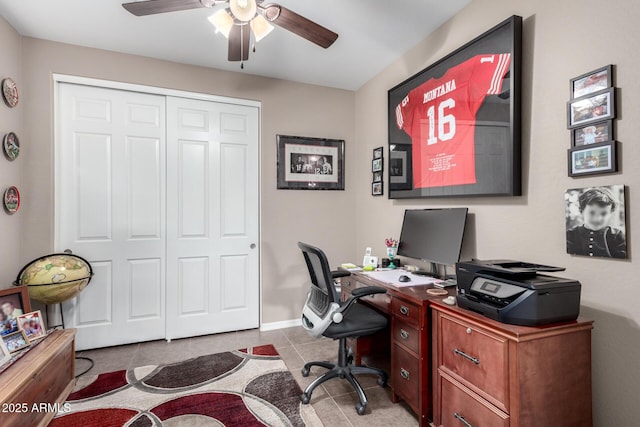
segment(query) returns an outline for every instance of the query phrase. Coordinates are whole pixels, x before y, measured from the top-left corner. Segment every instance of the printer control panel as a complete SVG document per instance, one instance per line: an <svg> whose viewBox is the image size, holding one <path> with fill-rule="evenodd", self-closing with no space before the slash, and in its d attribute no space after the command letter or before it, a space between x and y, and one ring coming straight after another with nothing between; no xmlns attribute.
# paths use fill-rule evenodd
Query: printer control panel
<svg viewBox="0 0 640 427"><path fill-rule="evenodd" d="M473 281L470 290L471 294L484 300L499 305L507 305L525 291L522 287L517 286L495 280L482 277L476 277Z"/></svg>

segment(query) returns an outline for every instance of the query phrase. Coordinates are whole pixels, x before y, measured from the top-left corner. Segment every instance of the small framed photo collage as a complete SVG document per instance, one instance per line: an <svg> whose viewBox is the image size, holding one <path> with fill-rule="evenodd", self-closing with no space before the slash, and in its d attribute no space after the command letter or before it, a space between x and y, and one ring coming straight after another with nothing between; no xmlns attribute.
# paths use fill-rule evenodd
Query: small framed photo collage
<svg viewBox="0 0 640 427"><path fill-rule="evenodd" d="M570 80L570 99L567 103L567 125L570 131L571 139L571 147L568 151L568 176L577 177L617 172L618 163L617 158L616 142L614 138L614 121L616 117L616 89L613 85L613 65L608 65L577 77Z"/></svg>
<svg viewBox="0 0 640 427"><path fill-rule="evenodd" d="M372 169L372 196L381 196L384 194L383 183L384 159L383 156L383 147L378 147L373 150Z"/></svg>

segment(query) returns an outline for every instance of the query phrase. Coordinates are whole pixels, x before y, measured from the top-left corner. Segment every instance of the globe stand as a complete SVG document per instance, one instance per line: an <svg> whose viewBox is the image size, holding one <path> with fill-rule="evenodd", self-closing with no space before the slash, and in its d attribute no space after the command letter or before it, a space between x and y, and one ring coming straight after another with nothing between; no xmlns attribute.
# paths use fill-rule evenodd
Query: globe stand
<svg viewBox="0 0 640 427"><path fill-rule="evenodd" d="M94 359L84 356L80 356L74 355L75 360L83 360L89 362L89 367L80 373L74 376L76 379L84 375L90 371L95 365ZM50 324L50 328L55 329L66 329L64 325L64 316L62 306L62 302L57 303L52 306L58 305L61 323L52 327ZM48 320L53 316L50 316L49 309L52 305L48 304L45 304L45 310Z"/></svg>

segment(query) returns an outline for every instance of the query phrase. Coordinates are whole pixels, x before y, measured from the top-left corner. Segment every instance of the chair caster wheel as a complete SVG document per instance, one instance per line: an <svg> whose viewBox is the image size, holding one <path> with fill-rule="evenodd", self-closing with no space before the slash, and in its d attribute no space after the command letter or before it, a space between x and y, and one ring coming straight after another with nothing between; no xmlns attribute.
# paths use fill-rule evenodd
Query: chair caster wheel
<svg viewBox="0 0 640 427"><path fill-rule="evenodd" d="M366 411L366 405L358 404L357 403L356 407L355 407L358 414L359 415L364 415Z"/></svg>
<svg viewBox="0 0 640 427"><path fill-rule="evenodd" d="M310 369L306 367L304 367L301 369L301 373L303 377L308 377L310 372Z"/></svg>
<svg viewBox="0 0 640 427"><path fill-rule="evenodd" d="M377 381L377 384L382 387L386 387L387 383L387 379L385 378L381 378L379 377Z"/></svg>
<svg viewBox="0 0 640 427"><path fill-rule="evenodd" d="M301 402L304 404L308 404L310 401L310 396L309 396L305 393L303 393L300 397Z"/></svg>

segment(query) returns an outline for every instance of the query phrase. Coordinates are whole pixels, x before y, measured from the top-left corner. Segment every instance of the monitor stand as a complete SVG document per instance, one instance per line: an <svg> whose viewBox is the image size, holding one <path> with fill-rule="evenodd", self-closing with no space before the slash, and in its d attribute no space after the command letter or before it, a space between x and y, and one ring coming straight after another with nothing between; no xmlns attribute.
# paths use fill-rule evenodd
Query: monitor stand
<svg viewBox="0 0 640 427"><path fill-rule="evenodd" d="M436 263L432 262L431 265L431 271L423 270L418 270L412 273L414 274L422 276L426 276L436 278L440 278L440 276L438 273L438 267Z"/></svg>

